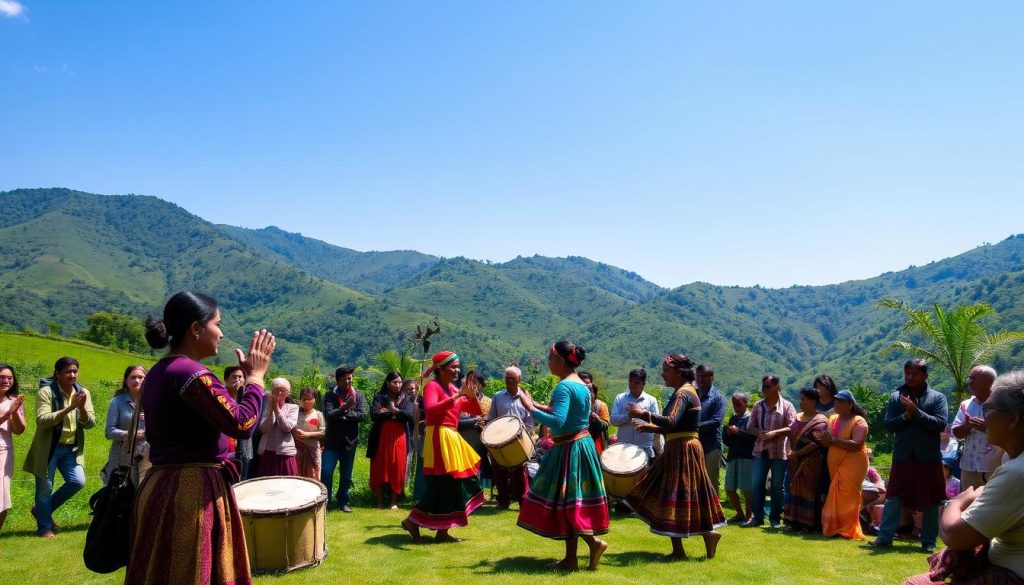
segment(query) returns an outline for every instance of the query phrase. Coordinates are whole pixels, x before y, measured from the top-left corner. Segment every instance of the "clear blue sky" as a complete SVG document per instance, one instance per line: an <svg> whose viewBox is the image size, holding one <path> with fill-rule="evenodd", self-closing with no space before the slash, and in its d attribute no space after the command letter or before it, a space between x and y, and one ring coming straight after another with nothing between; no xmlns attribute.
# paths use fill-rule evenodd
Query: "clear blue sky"
<svg viewBox="0 0 1024 585"><path fill-rule="evenodd" d="M414 249L433 254L503 261L519 255L580 255L622 267L668 287L699 280L720 284L779 286L840 282L936 260L1024 231L1024 55L1022 2L425 2L57 2L0 0L0 189L59 186L106 194L145 193L171 201L213 222L253 227L274 225L358 250Z"/></svg>

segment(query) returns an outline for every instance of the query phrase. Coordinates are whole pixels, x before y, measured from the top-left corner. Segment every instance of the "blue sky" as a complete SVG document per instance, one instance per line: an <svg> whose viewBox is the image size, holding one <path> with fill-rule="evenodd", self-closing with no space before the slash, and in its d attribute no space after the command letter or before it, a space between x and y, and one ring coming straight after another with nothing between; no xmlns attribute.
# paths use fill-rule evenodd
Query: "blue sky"
<svg viewBox="0 0 1024 585"><path fill-rule="evenodd" d="M59 186L106 194L144 193L174 202L210 221L250 227L273 225L357 250L415 249L432 254L504 261L519 255L581 255L628 269L667 287L699 280L720 284L780 286L841 282L940 259L1024 231L1024 51L1022 2L335 2L57 2L0 0L0 189Z"/></svg>

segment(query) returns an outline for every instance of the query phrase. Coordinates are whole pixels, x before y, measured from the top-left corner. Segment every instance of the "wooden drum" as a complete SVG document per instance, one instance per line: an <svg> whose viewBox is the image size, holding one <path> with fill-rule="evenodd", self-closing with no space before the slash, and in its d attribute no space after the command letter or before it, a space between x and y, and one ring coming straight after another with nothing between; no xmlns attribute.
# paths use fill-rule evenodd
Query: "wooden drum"
<svg viewBox="0 0 1024 585"><path fill-rule="evenodd" d="M250 564L253 572L288 571L319 564L327 556L325 530L327 489L322 483L308 478L289 476L272 476L243 481L234 486L235 498L241 514Z"/></svg>
<svg viewBox="0 0 1024 585"><path fill-rule="evenodd" d="M628 443L617 443L606 448L601 455L601 464L603 472L606 490L609 494L620 498L625 497L639 480L647 466L649 458L642 448Z"/></svg>
<svg viewBox="0 0 1024 585"><path fill-rule="evenodd" d="M527 462L534 450L534 444L532 439L526 431L525 426L521 420L514 416L502 416L488 423L481 433L481 440L484 445L497 464L507 468L517 467Z"/></svg>

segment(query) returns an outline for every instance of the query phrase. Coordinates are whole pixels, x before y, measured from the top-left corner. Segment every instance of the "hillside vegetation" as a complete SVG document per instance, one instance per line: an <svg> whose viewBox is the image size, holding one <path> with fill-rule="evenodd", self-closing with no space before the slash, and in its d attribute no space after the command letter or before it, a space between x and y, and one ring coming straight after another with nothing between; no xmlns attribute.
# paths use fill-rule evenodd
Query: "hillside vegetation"
<svg viewBox="0 0 1024 585"><path fill-rule="evenodd" d="M1024 330L1024 235L1013 236L951 258L865 280L823 286L776 289L719 286L697 282L667 291L626 270L582 258L520 257L500 265L461 258L440 258L412 251L358 252L271 227L252 230L212 224L156 197L96 195L63 189L27 189L0 193L6 211L0 222L0 323L9 328L43 330L57 324L66 335L82 330L86 316L100 310L144 317L158 312L167 295L186 287L210 293L222 302L228 346L239 343L253 327L270 327L281 339L278 364L291 372L313 363L327 370L343 362L367 364L383 349L410 350L408 335L435 317L443 326L432 347L454 348L469 362L494 375L508 362L539 358L554 339L568 336L589 348L588 366L617 384L633 366L655 367L664 353L681 350L718 367L717 382L726 391L757 388L761 376L772 371L782 377L790 393L822 370L834 374L843 386L858 383L883 389L899 382L901 356L881 353L900 335L900 316L875 308L878 298L895 297L916 305L988 302L999 312L993 328ZM1020 346L995 360L1001 370L1022 363ZM942 374L932 380L942 388Z"/></svg>

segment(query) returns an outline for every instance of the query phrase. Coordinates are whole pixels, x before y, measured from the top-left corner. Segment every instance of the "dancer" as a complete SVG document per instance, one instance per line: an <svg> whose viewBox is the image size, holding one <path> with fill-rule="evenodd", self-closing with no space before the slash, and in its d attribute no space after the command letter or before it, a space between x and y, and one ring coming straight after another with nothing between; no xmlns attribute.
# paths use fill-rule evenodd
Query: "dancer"
<svg viewBox="0 0 1024 585"><path fill-rule="evenodd" d="M665 407L666 416L660 416L650 412L637 405L630 405L630 417L648 421L637 426L637 431L665 434L665 446L663 451L624 499L624 503L642 520L648 524L653 533L670 537L673 551L663 559L669 561L687 559L681 538L698 535L703 536L707 559L714 558L721 535L716 533L715 528L726 525L726 519L718 497L717 488L712 483L705 466L704 455L698 436L701 406L700 400L692 384L695 378L693 361L684 354L667 355L662 362L662 377L667 385L676 390Z"/></svg>
<svg viewBox="0 0 1024 585"><path fill-rule="evenodd" d="M459 356L453 352L445 351L435 354L425 376L433 372L435 378L424 387L424 406L426 413L426 426L423 449L423 472L426 485L424 494L401 524L415 542L420 540L420 527L437 531L435 539L440 542L456 542L459 540L448 533L450 528L468 525L468 516L485 502L479 485L478 472L481 459L457 432L460 410L472 399L470 385L458 390L453 383L458 377L460 366Z"/></svg>
<svg viewBox="0 0 1024 585"><path fill-rule="evenodd" d="M554 569L574 570L578 568L577 550L579 537L589 546L588 570L595 570L609 544L595 536L608 532L608 504L600 463L589 429L592 395L575 371L587 354L583 348L562 339L551 347L548 360L549 371L561 380L553 392L551 405L547 408L536 405L525 389L519 392L520 399L530 411L535 422L551 428L553 445L545 454L519 513L518 525L544 537L565 541L565 558L551 565Z"/></svg>

